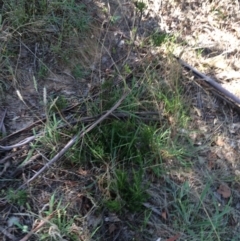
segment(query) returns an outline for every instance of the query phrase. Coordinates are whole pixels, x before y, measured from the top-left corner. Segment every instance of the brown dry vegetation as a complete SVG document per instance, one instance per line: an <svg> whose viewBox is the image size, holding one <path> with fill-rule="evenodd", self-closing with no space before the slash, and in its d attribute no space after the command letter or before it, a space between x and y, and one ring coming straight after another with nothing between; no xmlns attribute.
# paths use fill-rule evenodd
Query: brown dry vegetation
<svg viewBox="0 0 240 241"><path fill-rule="evenodd" d="M239 192L240 162L239 158L240 144L238 138L240 134L239 113L203 81L181 67L174 55L179 57L199 70L212 77L238 97L240 87L239 60L240 10L238 1L227 0L221 1L173 1L147 0L135 2L126 0L7 1L1 0L0 5L0 96L1 100L0 125L2 136L0 140L0 240L145 240L204 240L239 240L240 205ZM21 140L29 140L24 145ZM68 148L69 141L73 143Z"/></svg>

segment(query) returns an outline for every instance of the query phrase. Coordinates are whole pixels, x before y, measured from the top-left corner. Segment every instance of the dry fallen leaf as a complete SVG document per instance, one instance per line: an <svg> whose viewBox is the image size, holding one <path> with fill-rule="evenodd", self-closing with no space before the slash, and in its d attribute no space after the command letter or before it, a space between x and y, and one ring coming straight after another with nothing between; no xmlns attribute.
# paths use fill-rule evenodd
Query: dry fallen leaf
<svg viewBox="0 0 240 241"><path fill-rule="evenodd" d="M207 166L209 170L213 170L215 165L215 162L211 160L210 161L209 159L208 164Z"/></svg>
<svg viewBox="0 0 240 241"><path fill-rule="evenodd" d="M88 172L85 170L81 168L79 168L78 171L79 174L83 176L87 176Z"/></svg>
<svg viewBox="0 0 240 241"><path fill-rule="evenodd" d="M216 161L217 161L217 154L215 152L209 151L207 154L208 167L210 170L214 169Z"/></svg>
<svg viewBox="0 0 240 241"><path fill-rule="evenodd" d="M116 225L112 223L109 225L109 232L110 234L114 232L116 229Z"/></svg>
<svg viewBox="0 0 240 241"><path fill-rule="evenodd" d="M220 146L224 146L225 144L223 137L219 136L218 136L216 140L216 145Z"/></svg>
<svg viewBox="0 0 240 241"><path fill-rule="evenodd" d="M120 222L121 221L118 216L114 213L108 213L110 214L106 217L105 217L104 221L105 219L105 222Z"/></svg>
<svg viewBox="0 0 240 241"><path fill-rule="evenodd" d="M176 241L180 236L180 234L178 234L166 240L167 241Z"/></svg>
<svg viewBox="0 0 240 241"><path fill-rule="evenodd" d="M225 70L228 68L228 64L224 56L223 55L219 55L211 58L205 59L201 62L204 64L206 64L210 66L211 67L213 67Z"/></svg>
<svg viewBox="0 0 240 241"><path fill-rule="evenodd" d="M231 191L229 187L225 184L221 184L218 189L217 192L221 195L222 195L223 198L229 198L231 195Z"/></svg>
<svg viewBox="0 0 240 241"><path fill-rule="evenodd" d="M165 220L167 220L167 213L164 209L161 214L162 218Z"/></svg>

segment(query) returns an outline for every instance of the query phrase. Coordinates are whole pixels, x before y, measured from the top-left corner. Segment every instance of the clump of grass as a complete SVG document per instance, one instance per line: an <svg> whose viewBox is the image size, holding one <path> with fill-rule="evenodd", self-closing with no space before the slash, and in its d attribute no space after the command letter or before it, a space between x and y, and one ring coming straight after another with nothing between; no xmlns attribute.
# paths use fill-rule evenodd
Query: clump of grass
<svg viewBox="0 0 240 241"><path fill-rule="evenodd" d="M133 68L130 63L124 63L122 76L128 76L127 80L124 79L123 83L116 87L114 83L115 76L111 77L101 86L102 92L96 103L86 102L87 108L92 115L99 114L111 108L114 103L122 96L122 87L129 87L131 92L118 109L118 113L126 114L121 116L116 116L105 121L88 133L71 148L65 156L64 166L70 165L76 167L83 167L89 170L102 170L96 173L94 184L102 185L102 189L96 187L99 193L94 194L99 203L99 207L115 213L122 214L128 212L134 213L142 211L143 205L150 197L147 191L149 187L149 179L163 177L167 172L180 167L183 168L191 166L186 159L192 154L187 149L190 145L183 133L179 133L179 129L186 126L188 119L188 107L183 98L183 90L179 81L181 76L174 63L169 63L170 68L164 71L168 73L164 78L156 67L155 63L158 59L151 62L144 62L145 66ZM71 58L72 75L77 79L85 77L87 72L81 62L75 62L71 55L74 53L79 35L89 29L90 16L85 13L85 6L73 0L69 1L48 2L44 0L40 1L30 1L27 6L25 1L19 1L19 7L17 11L13 6L16 1L11 0L5 7L9 10L3 17L8 20L15 30L24 30L23 41L28 34L33 34L33 29L41 31L43 35L34 39L43 41L52 37L50 49L63 61L69 62ZM66 107L67 103L66 99L60 96L52 101L46 108L47 121L44 130L44 136L40 138L34 148L42 147L49 154L50 158L58 152L64 144L65 138L69 138L69 133L74 134L80 130L86 128L84 124L77 124L74 128L69 125L67 130L58 128L65 122L61 115L60 110ZM61 202L56 202L54 194L50 199L49 209L43 213L47 217L53 215L48 224L55 231L50 234L44 231L39 235L42 240L52 239L56 240L61 239L65 236L76 241L76 236L70 236L74 219L67 216L66 206L62 207ZM173 207L187 224L191 219L189 214L193 214L192 209L187 210L186 206L192 208L190 200L185 201L188 191L180 190L173 198L177 204ZM168 42L174 42L174 38L163 34L154 34L151 39L151 44L158 47ZM42 78L46 77L48 69L42 61L39 67L37 77ZM74 43L69 50L63 51L63 47L70 38L74 39ZM139 1L134 4L142 14L147 5ZM110 18L113 25L119 18ZM145 117L137 114L145 112ZM174 225L179 228L180 224L176 222ZM192 232L188 225L184 231L188 229ZM152 120L151 112L155 113ZM10 59L10 53L5 56ZM11 200L16 201L14 196ZM16 48L13 53L17 53ZM187 185L183 188L188 189ZM99 180L103 180L101 184Z"/></svg>
<svg viewBox="0 0 240 241"><path fill-rule="evenodd" d="M49 220L45 226L41 233L38 234L40 240L56 240L63 239L63 237L67 237L71 239L72 240L79 240L79 237L80 233L76 232L74 232L73 228L75 224L75 218L78 216L70 217L68 215L68 205L64 206L62 203L61 198L60 200L55 197L55 193L50 197L48 205L45 206L49 207L41 213L42 217L38 218L41 220L42 219L49 219Z"/></svg>
<svg viewBox="0 0 240 241"><path fill-rule="evenodd" d="M115 170L115 175L109 188L110 198L105 201L106 206L108 207L110 211L117 212L121 212L126 208L132 212L136 212L142 210L143 206L142 205L148 198L147 191L146 193L147 188L147 184L143 185L143 171L141 168L139 171L133 170L132 173L126 168L126 170L119 169Z"/></svg>
<svg viewBox="0 0 240 241"><path fill-rule="evenodd" d="M169 85L161 85L150 72L145 73L144 79L133 78L130 83L132 90L131 94L124 100L118 111L129 115L125 117L107 120L90 132L85 135L83 140L80 140L66 155L68 161L74 165L86 168L99 168L103 165L107 165L110 169L108 180L103 182L103 189L107 190L108 195L103 197L103 205L107 206L109 210L120 213L127 209L133 212L138 212L143 208L142 204L149 198L146 191L148 188L148 183L143 181L145 176L150 174L159 177L163 176L167 169L174 168L170 165L166 165L169 159L174 162L177 166L187 167L191 166L190 162L186 161L185 158L191 156L189 149L190 144L186 138L184 143L184 134L174 134L175 129L185 125L187 122L187 111L184 111L184 102L181 97L182 93L179 89L178 82L173 80ZM103 84L103 93L100 100L100 108L96 106L92 106L92 113L101 110L107 110L120 98L121 94L120 88L115 88L110 80ZM148 110L156 112L160 122L151 121L151 117L147 123L140 118L135 113L139 112ZM159 117L159 103L163 103L164 109L163 116ZM176 124L173 126L167 120L174 116ZM112 91L104 92L105 88ZM161 122L164 115L166 120Z"/></svg>
<svg viewBox="0 0 240 241"><path fill-rule="evenodd" d="M230 221L232 213L231 204L231 199L224 205L219 205L212 192L210 187L211 185L211 181L202 186L201 195L196 195L196 191L187 180L179 185L175 182L167 178L168 187L167 190L169 198L172 200L171 205L169 202L169 209L171 213L171 217L173 221L173 227L181 231L194 240L222 240L221 236L223 237L227 231L226 223ZM231 235L234 241L233 235ZM232 240L231 238L228 240Z"/></svg>
<svg viewBox="0 0 240 241"><path fill-rule="evenodd" d="M153 45L154 46L161 46L166 40L168 36L166 33L155 33L151 35L151 42Z"/></svg>
<svg viewBox="0 0 240 241"><path fill-rule="evenodd" d="M25 205L28 198L28 195L26 191L24 190L22 190L16 191L10 188L6 192L6 198L11 204L16 205Z"/></svg>
<svg viewBox="0 0 240 241"><path fill-rule="evenodd" d="M65 109L68 105L68 101L66 97L62 95L58 96L53 100L50 100L49 105L48 103L49 107L47 108L49 113L48 114L50 113L59 112Z"/></svg>
<svg viewBox="0 0 240 241"><path fill-rule="evenodd" d="M81 64L77 64L73 67L72 74L76 79L80 79L86 76L87 76L87 74L86 70L84 70L83 66L79 65Z"/></svg>

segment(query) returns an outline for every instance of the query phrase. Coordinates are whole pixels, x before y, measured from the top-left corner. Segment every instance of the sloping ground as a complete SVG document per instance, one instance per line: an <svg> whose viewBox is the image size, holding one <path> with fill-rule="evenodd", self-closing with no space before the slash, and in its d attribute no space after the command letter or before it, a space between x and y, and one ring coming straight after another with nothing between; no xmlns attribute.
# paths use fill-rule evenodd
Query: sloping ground
<svg viewBox="0 0 240 241"><path fill-rule="evenodd" d="M97 1L76 1L76 6L66 5L64 10L48 10L56 17L68 16L68 10L84 4L84 9L93 19L88 26L88 32L81 31L75 26L68 32L54 32L59 25L58 21L42 26L38 21L29 27L24 25L19 29L27 35L16 36L8 18L4 19L1 35L2 51L3 106L7 108L5 123L8 134L36 122L34 126L17 134L1 139L1 145L11 145L33 134L42 133L37 141L2 153L1 160L1 220L0 231L4 240L182 240L238 240L240 215L239 182L240 169L239 154L239 137L240 133L239 114L212 93L211 88L182 68L170 54L175 54L202 72L216 79L236 94L238 90L239 53L239 5L237 1L204 1L200 3L191 1L145 1L144 5L127 1ZM125 87L131 89L131 95L108 120L88 134L62 158L21 190L15 191L47 164L80 129L86 129L119 100ZM113 149L110 158L106 153L113 145L122 146L127 144L114 136L116 131L123 139L134 138L128 150L121 155L120 149ZM128 160L138 155L140 149L146 153L142 161L132 162ZM129 114L140 117L144 123L137 121L136 129ZM145 130L144 135L145 142L141 143L141 128ZM152 132L154 142L146 142ZM6 53L6 42L13 49ZM62 43L57 42L64 36Z"/></svg>
<svg viewBox="0 0 240 241"><path fill-rule="evenodd" d="M222 86L230 91L238 97L240 85L239 78L239 45L240 27L239 22L240 16L239 5L238 1L202 1L199 3L192 1L176 2L163 1L159 14L161 18L164 30L173 34L178 37L177 41L181 45L175 50L175 54L181 53L181 58L202 72L216 79ZM231 110L231 107L227 106L210 95L206 95L206 89L200 87L203 81L197 81L199 88L196 92L192 91L193 97L196 101L194 105L196 114L202 117L200 121L199 129L206 128L207 136L215 143L211 145L211 149L232 172L238 172L239 168L238 130L238 114ZM217 132L213 132L214 128Z"/></svg>
<svg viewBox="0 0 240 241"><path fill-rule="evenodd" d="M224 86L235 94L239 94L239 88L238 83L240 77L238 71L240 67L239 56L239 42L240 32L239 19L240 21L239 5L239 1L203 1L199 2L193 1L162 1L162 5L158 12L161 17L162 24L161 26L163 31L170 33L174 33L174 35L179 37L185 43L183 47L178 49L178 53L182 52L182 58L186 60L189 64L193 65L201 71L214 76L225 85ZM236 86L232 88L231 86Z"/></svg>
<svg viewBox="0 0 240 241"><path fill-rule="evenodd" d="M239 1L162 1L158 13L161 19L161 25L163 30L176 36L176 42L180 45L173 52L178 56L180 53L180 57L200 71L213 78L225 88L234 94L239 97L239 90L240 86L239 77L239 45L240 27L239 22L240 14ZM237 232L237 224L239 221L239 167L239 113L233 111L231 107L214 96L208 86L204 84L202 80L196 80L194 86L189 85L189 93L192 97L192 125L194 129L198 129L199 133L192 136L196 143L200 148L199 156L195 160L194 174L189 181L193 187L199 187L207 181L205 180L210 180L212 194L219 204L224 209L229 203L232 209L231 218L227 220L225 215L222 216L221 221L229 225ZM216 240L239 240L236 233L230 237L216 237ZM184 81L192 83L193 79L191 73L185 73ZM222 183L226 187L223 192L218 188ZM223 199L225 193L231 199ZM207 237L195 240L208 240ZM227 190L231 190L231 197Z"/></svg>

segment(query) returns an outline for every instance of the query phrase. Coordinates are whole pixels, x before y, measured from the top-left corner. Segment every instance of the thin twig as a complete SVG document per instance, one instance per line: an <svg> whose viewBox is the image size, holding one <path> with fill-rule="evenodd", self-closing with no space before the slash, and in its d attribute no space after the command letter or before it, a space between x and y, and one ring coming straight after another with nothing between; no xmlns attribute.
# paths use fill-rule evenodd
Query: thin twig
<svg viewBox="0 0 240 241"><path fill-rule="evenodd" d="M6 162L7 160L12 158L22 152L24 152L22 151L27 149L27 147L23 147L23 148L17 151L13 152L13 153L6 156L2 159L0 160L0 164L2 164Z"/></svg>
<svg viewBox="0 0 240 241"><path fill-rule="evenodd" d="M6 133L6 128L5 130L4 120L6 116L7 109L5 109L2 115L2 117L0 123L0 130L4 136Z"/></svg>
<svg viewBox="0 0 240 241"><path fill-rule="evenodd" d="M3 151L9 151L13 149L13 148L17 148L29 143L30 142L34 140L43 133L40 133L40 134L33 136L27 138L23 140L16 144L9 146L1 146L0 144L0 152Z"/></svg>
<svg viewBox="0 0 240 241"><path fill-rule="evenodd" d="M128 90L127 92L123 94L123 95L113 107L103 115L96 121L85 130L82 131L78 134L73 137L58 154L57 154L45 165L31 178L25 183L18 188L19 189L17 190L22 189L31 182L48 168L55 162L65 154L69 148L71 148L79 138L82 138L85 134L89 132L93 129L100 123L110 115L115 109L119 107L119 106L122 102L128 95L130 93Z"/></svg>
<svg viewBox="0 0 240 241"><path fill-rule="evenodd" d="M46 122L46 117L43 118L38 120L28 126L16 131L17 132L12 133L9 135L1 139L0 141L3 142L16 135L20 135L19 134L33 128L34 127L39 124L42 124ZM82 103L78 103L74 105L67 108L61 111L63 112L67 112L71 110L81 104Z"/></svg>
<svg viewBox="0 0 240 241"><path fill-rule="evenodd" d="M14 241L18 240L17 239L17 237L16 237L7 231L7 229L1 226L0 227L0 232L1 232L11 240Z"/></svg>
<svg viewBox="0 0 240 241"><path fill-rule="evenodd" d="M52 218L55 212L55 211L52 213L47 217L40 221L40 223L34 228L24 237L19 241L26 241L35 233L46 223Z"/></svg>
<svg viewBox="0 0 240 241"><path fill-rule="evenodd" d="M148 203L143 203L142 205L147 208L153 211L153 213L157 214L158 216L162 216L162 214L159 210Z"/></svg>
<svg viewBox="0 0 240 241"><path fill-rule="evenodd" d="M160 120L159 117L153 117L155 116L159 116L159 113L157 112L135 112L131 113L125 112L112 112L111 115L112 116L116 118L123 118L136 117L144 121L158 121ZM1 146L0 144L0 152L3 151L9 151L13 149L14 148L18 148L34 140L38 137L44 134L44 132L42 132L37 135L29 137L13 145L9 146ZM88 117L83 117L78 120L72 121L67 124L63 125L61 125L57 128L63 128L67 126L76 124L80 122L84 123L93 121L101 117L101 115L96 115L98 116ZM0 159L0 164L5 162L8 159L18 153L17 151L16 153L10 156L4 157L1 161ZM32 124L28 127L26 127L26 131L27 130L32 127L33 127L33 124ZM105 118L111 118L110 115ZM103 114L107 113L108 112L103 112ZM34 127L36 124L37 123L34 123ZM145 117L147 116L152 116L150 117ZM23 131L25 130L20 130Z"/></svg>

